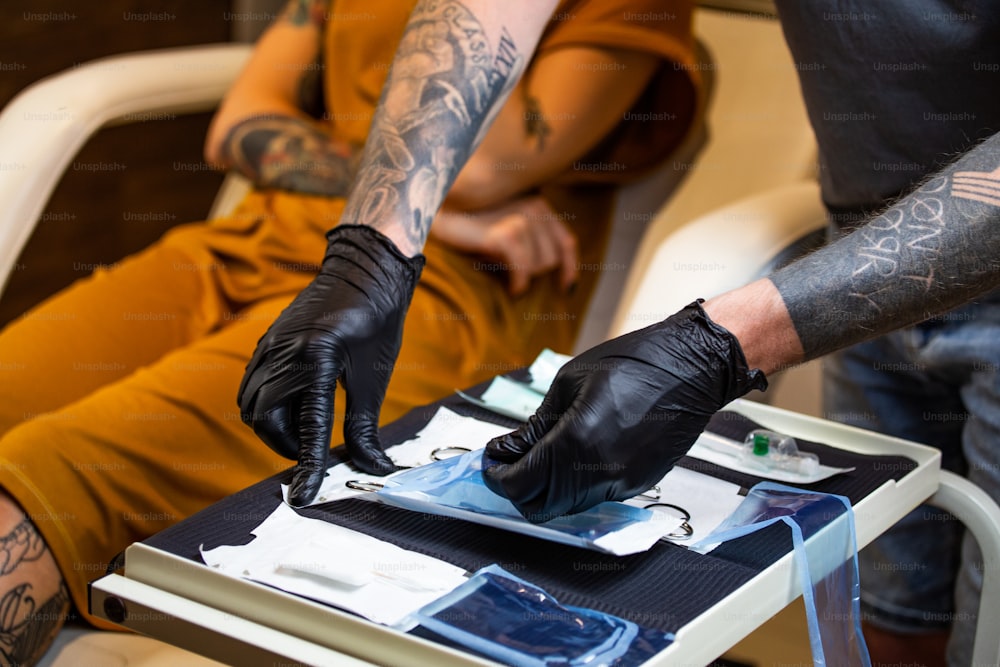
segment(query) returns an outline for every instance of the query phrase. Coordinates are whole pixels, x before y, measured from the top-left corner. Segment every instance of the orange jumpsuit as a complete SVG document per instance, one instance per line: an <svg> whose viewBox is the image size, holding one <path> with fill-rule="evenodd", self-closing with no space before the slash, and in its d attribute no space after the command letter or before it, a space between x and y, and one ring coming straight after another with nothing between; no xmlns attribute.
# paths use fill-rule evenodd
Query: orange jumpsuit
<svg viewBox="0 0 1000 667"><path fill-rule="evenodd" d="M0 486L18 501L52 549L78 610L86 612L86 582L99 577L115 553L208 505L292 464L267 448L240 419L235 396L247 362L259 338L282 309L310 281L327 245L323 233L337 223L344 200L271 190L252 191L234 213L225 218L175 227L150 248L81 280L11 323L0 335ZM505 276L490 270L489 261L454 251L431 238L425 249L427 262L407 316L401 353L381 412L383 422L489 377L529 363L544 346L568 352L597 273L583 269L573 295L560 294L555 275L534 279L528 293L514 299L507 293ZM594 151L541 192L578 236L581 268L600 265L615 188L665 158L690 126L697 104L689 3L685 0L567 0L559 6L538 47L539 53L575 44L644 51L662 58L661 67L634 110ZM333 131L352 143L364 141L386 73L412 5L394 0L339 0L332 5L325 33L327 115ZM606 174L588 168L598 159L621 167ZM340 394L334 433L339 442L343 400Z"/></svg>

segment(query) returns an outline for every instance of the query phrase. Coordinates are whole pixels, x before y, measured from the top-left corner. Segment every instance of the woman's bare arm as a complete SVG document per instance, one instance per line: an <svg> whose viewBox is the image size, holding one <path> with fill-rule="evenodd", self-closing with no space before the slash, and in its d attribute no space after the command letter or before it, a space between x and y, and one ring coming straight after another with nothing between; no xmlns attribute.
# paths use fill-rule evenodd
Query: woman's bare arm
<svg viewBox="0 0 1000 667"><path fill-rule="evenodd" d="M259 39L249 62L225 97L211 124L206 143L206 157L210 163L237 170L259 187L330 196L345 196L352 181L360 148L333 138L317 120L324 114L322 34L328 8L328 0L291 0L278 18Z"/></svg>

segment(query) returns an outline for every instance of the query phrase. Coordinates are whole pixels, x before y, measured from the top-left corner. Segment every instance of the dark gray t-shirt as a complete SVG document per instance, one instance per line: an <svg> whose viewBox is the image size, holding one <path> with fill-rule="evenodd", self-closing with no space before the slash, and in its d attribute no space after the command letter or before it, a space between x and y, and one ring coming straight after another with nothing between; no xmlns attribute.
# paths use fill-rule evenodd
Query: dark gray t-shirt
<svg viewBox="0 0 1000 667"><path fill-rule="evenodd" d="M820 146L821 183L824 200L839 223L848 223L866 211L879 210L885 200L905 193L921 180L990 135L1000 131L1000 0L776 0L784 32L796 63L808 112Z"/></svg>

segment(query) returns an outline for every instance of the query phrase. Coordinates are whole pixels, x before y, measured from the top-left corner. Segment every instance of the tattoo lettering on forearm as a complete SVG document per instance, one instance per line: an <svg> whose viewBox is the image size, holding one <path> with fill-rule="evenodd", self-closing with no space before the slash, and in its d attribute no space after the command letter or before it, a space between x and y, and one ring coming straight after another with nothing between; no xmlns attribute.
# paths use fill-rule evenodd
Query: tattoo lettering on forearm
<svg viewBox="0 0 1000 667"><path fill-rule="evenodd" d="M425 0L418 3L402 37L367 144L364 160L359 170L343 221L382 228L401 223L409 241L417 250L424 244L431 221L449 186L489 126L524 67L524 60L507 29L503 29L494 53L478 20L462 3L446 0Z"/></svg>
<svg viewBox="0 0 1000 667"><path fill-rule="evenodd" d="M235 125L223 143L224 155L240 173L249 178L256 186L324 196L346 196L355 172L355 159L359 150L335 139L303 120L290 117L273 117L269 118L250 118Z"/></svg>
<svg viewBox="0 0 1000 667"><path fill-rule="evenodd" d="M946 311L1000 285L1000 167L1000 135L995 135L863 226L833 244L776 273L772 279L784 300L808 358L813 358L839 348Z"/></svg>

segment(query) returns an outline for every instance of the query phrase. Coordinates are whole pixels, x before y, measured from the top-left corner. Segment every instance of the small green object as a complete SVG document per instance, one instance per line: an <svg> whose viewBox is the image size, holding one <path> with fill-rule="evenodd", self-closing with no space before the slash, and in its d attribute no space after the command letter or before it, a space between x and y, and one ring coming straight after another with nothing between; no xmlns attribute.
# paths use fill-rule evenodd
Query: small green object
<svg viewBox="0 0 1000 667"><path fill-rule="evenodd" d="M753 438L753 454L757 456L767 456L769 452L769 437L765 434L755 434Z"/></svg>

